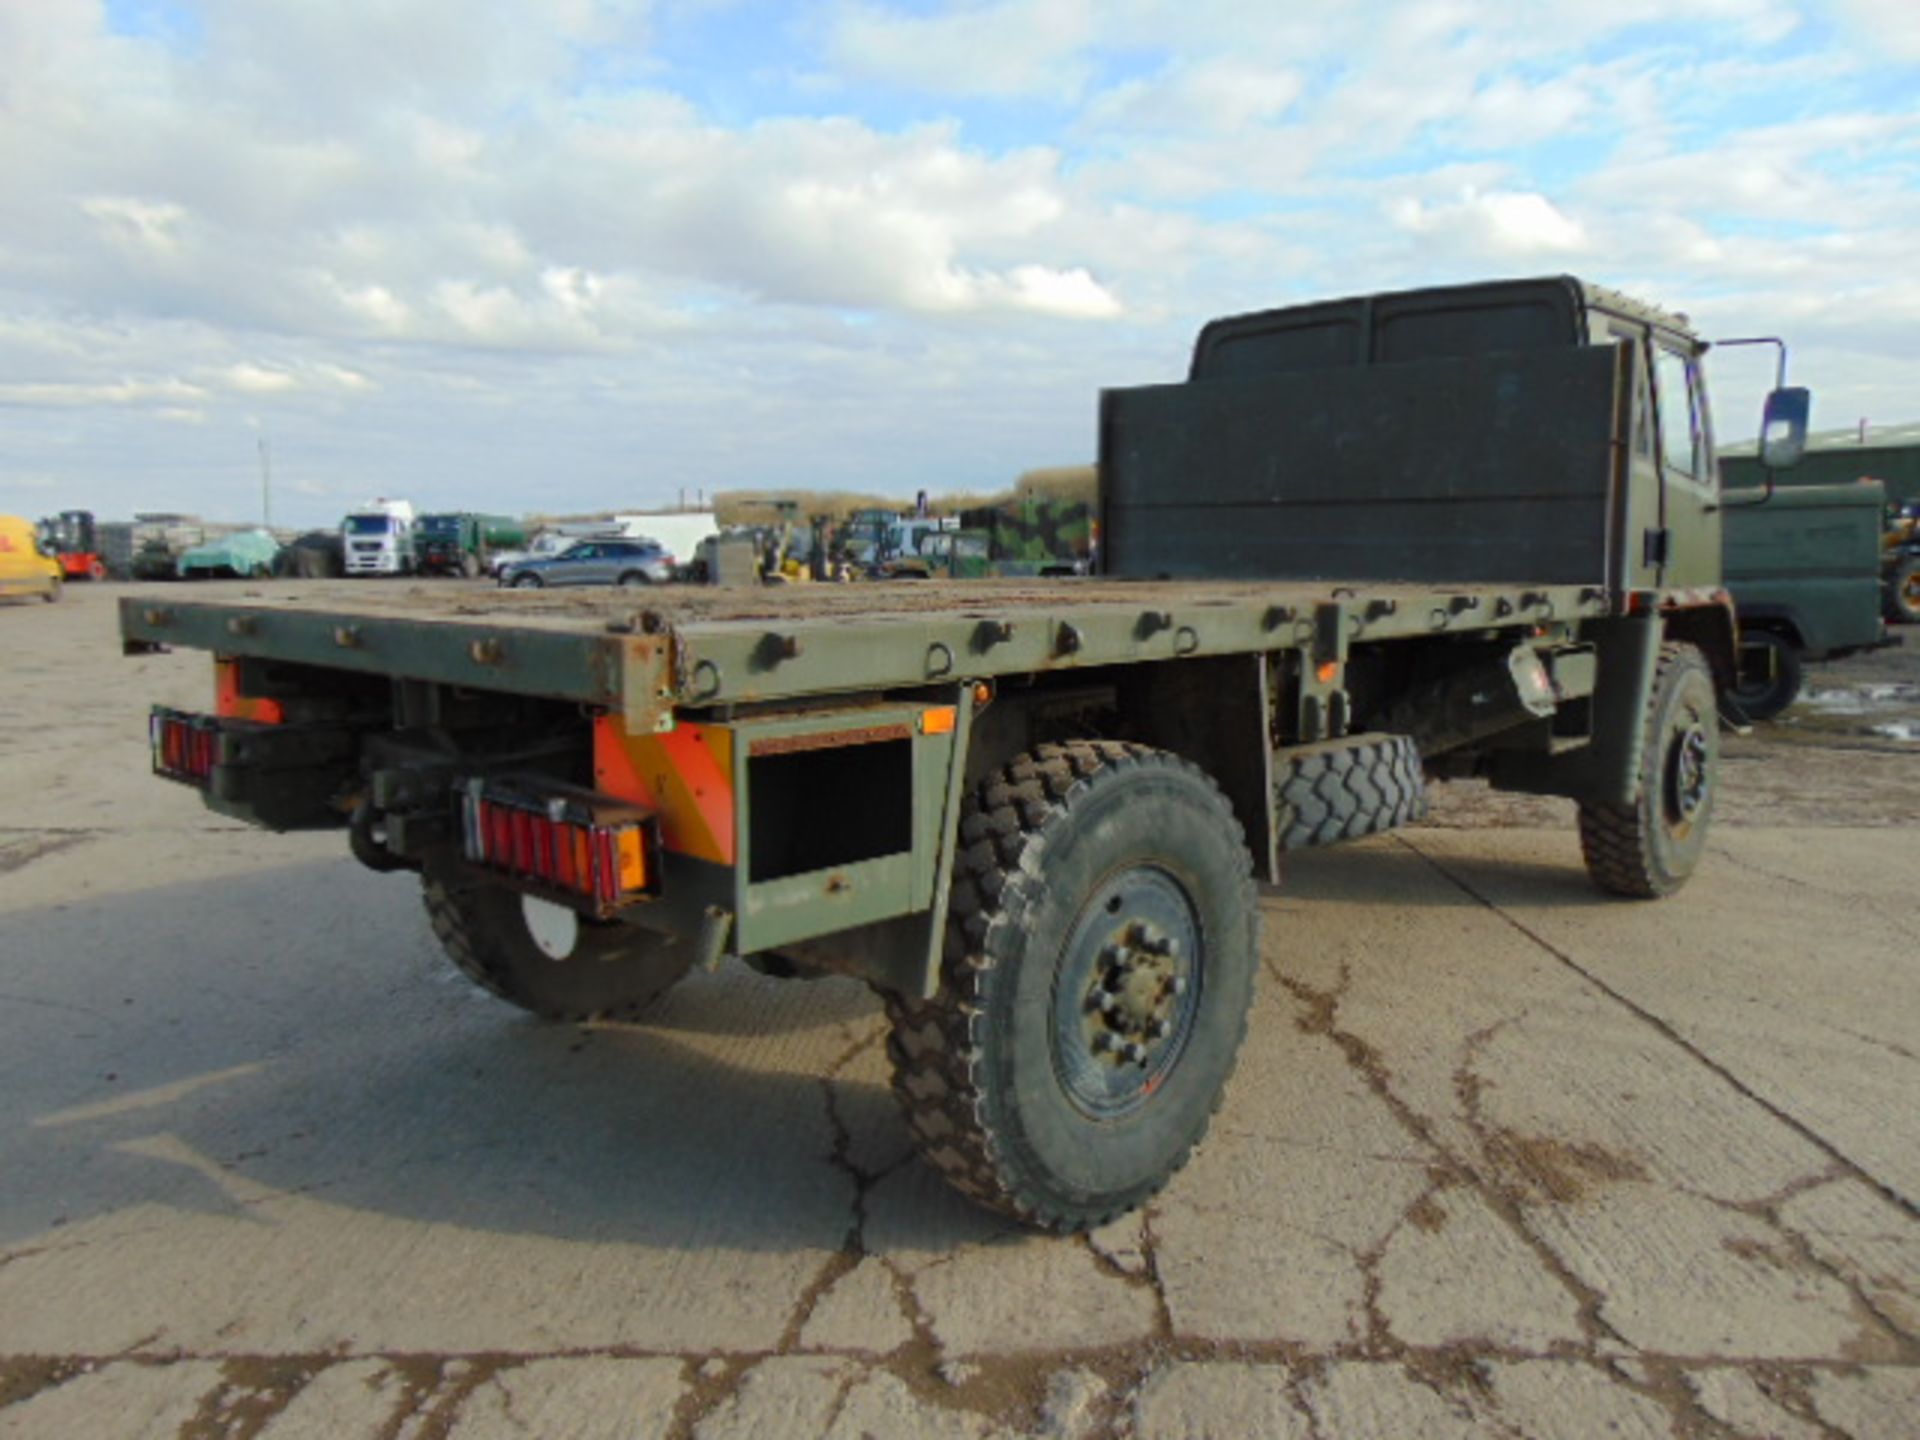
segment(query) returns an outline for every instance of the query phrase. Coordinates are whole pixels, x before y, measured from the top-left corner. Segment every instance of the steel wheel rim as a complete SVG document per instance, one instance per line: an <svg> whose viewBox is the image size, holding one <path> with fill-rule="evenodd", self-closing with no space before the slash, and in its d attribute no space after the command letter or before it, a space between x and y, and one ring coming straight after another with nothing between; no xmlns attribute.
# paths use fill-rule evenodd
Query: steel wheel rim
<svg viewBox="0 0 1920 1440"><path fill-rule="evenodd" d="M1197 910L1184 885L1159 866L1139 865L1115 871L1092 893L1063 945L1052 997L1051 1047L1056 1081L1075 1108L1095 1120L1115 1120L1140 1109L1176 1070L1192 1036L1205 979L1205 947Z"/></svg>
<svg viewBox="0 0 1920 1440"><path fill-rule="evenodd" d="M1690 722L1676 732L1670 744L1666 768L1665 798L1668 822L1678 831L1690 827L1705 807L1710 795L1711 752L1708 739L1700 723Z"/></svg>

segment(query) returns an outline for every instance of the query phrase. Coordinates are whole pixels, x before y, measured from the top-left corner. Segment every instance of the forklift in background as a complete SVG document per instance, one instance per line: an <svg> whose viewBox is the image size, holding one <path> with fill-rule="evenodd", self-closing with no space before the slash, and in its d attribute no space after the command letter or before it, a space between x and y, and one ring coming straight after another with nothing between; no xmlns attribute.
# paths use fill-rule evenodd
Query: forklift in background
<svg viewBox="0 0 1920 1440"><path fill-rule="evenodd" d="M42 551L56 560L65 579L101 581L107 579L108 569L97 543L95 516L91 511L73 510L40 520L36 527Z"/></svg>

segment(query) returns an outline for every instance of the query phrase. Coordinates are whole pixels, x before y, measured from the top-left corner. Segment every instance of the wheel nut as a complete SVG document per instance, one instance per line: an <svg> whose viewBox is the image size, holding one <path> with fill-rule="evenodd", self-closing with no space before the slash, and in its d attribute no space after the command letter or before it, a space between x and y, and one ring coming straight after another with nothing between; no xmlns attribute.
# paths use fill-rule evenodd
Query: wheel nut
<svg viewBox="0 0 1920 1440"><path fill-rule="evenodd" d="M1115 1035L1107 1031L1101 1031L1095 1035L1093 1042L1094 1051L1103 1053L1114 1050L1119 1043Z"/></svg>
<svg viewBox="0 0 1920 1440"><path fill-rule="evenodd" d="M1149 1028L1149 1033L1153 1039L1162 1039L1169 1035L1172 1027L1170 1021L1164 1018L1158 1018L1153 1021Z"/></svg>
<svg viewBox="0 0 1920 1440"><path fill-rule="evenodd" d="M1137 1042L1128 1042L1123 1053L1126 1060L1136 1063L1144 1063L1147 1057L1147 1053L1144 1047Z"/></svg>
<svg viewBox="0 0 1920 1440"><path fill-rule="evenodd" d="M1120 1008L1121 1004L1119 996L1114 992L1103 989L1097 993L1096 1003L1099 1010L1103 1013L1110 1016L1116 1013Z"/></svg>
<svg viewBox="0 0 1920 1440"><path fill-rule="evenodd" d="M1187 988L1187 979L1182 976L1175 976L1170 983L1170 988L1172 995L1177 996L1184 994Z"/></svg>

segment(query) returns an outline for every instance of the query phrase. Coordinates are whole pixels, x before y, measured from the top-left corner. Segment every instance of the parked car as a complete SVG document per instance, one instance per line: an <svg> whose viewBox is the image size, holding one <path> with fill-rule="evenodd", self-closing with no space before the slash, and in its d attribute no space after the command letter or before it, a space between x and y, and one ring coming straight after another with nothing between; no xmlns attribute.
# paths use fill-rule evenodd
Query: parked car
<svg viewBox="0 0 1920 1440"><path fill-rule="evenodd" d="M557 556L545 559L531 559L509 566L501 575L500 584L520 588L535 588L546 586L604 584L638 585L672 582L674 575L674 558L659 544L650 540L613 538L581 541Z"/></svg>

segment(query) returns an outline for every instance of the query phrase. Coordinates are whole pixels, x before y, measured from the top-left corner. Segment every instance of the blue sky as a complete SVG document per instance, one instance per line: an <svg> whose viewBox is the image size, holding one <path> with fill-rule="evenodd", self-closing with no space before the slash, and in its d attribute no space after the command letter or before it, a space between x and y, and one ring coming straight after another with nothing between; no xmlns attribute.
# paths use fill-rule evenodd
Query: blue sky
<svg viewBox="0 0 1920 1440"><path fill-rule="evenodd" d="M890 491L1000 487L1025 468L1091 459L1098 388L1176 378L1193 331L1210 315L1318 297L1486 276L1572 271L1691 313L1707 334L1785 333L1822 425L1920 419L1911 337L1920 321L1920 7L1909 0L1359 0L1311 14L1241 0L988 0L960 4L703 0L0 0L0 511L256 513L262 436L273 453L277 520L318 525L373 492L490 510L637 508L696 490L793 485ZM1729 352L1715 368L1722 433L1736 439L1752 426L1765 366Z"/></svg>

